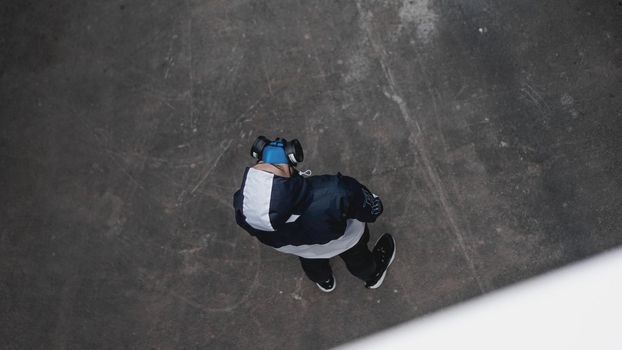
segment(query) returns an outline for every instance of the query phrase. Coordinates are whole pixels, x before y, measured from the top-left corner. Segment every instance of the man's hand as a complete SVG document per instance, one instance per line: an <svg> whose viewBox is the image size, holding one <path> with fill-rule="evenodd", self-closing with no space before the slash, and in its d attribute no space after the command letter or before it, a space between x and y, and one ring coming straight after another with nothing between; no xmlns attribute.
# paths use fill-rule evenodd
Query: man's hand
<svg viewBox="0 0 622 350"><path fill-rule="evenodd" d="M378 217L383 211L383 206L379 196L372 193L366 188L362 186L362 190L364 195L364 199L363 208L368 207L370 210L371 215Z"/></svg>

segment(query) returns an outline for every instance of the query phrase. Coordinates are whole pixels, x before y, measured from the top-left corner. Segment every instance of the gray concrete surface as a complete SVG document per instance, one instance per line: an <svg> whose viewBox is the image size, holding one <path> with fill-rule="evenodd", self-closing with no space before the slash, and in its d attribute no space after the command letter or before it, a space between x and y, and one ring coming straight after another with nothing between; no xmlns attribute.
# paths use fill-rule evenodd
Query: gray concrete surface
<svg viewBox="0 0 622 350"><path fill-rule="evenodd" d="M9 349L319 349L341 344L621 244L622 157L622 3L618 0L491 1L395 0L252 1L140 0L128 2L6 1L0 5L0 190L0 348ZM307 167L317 174L343 172L364 182L385 200L385 215L371 227L373 239L385 231L395 234L398 256L382 288L368 291L335 260L338 289L327 296L304 278L296 259L262 246L234 224L231 200L245 166L251 164L247 149L258 134L299 138L305 147Z"/></svg>

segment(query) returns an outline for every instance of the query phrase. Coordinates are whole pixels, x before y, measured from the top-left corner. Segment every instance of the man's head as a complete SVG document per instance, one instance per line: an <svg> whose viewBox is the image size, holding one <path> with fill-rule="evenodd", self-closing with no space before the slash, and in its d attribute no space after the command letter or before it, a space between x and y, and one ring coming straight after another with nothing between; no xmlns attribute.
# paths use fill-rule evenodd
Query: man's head
<svg viewBox="0 0 622 350"><path fill-rule="evenodd" d="M295 166L304 159L302 147L299 141L296 138L289 142L282 138L277 138L273 141L263 136L259 136L254 143L251 149L251 156L257 159L258 163L255 168L269 172L282 177L289 177L296 173Z"/></svg>
<svg viewBox="0 0 622 350"><path fill-rule="evenodd" d="M274 141L270 140L263 136L259 136L254 143L250 152L252 157L269 164L290 164L294 166L303 161L304 156L302 147L299 141L296 138L291 141L281 138L276 138Z"/></svg>

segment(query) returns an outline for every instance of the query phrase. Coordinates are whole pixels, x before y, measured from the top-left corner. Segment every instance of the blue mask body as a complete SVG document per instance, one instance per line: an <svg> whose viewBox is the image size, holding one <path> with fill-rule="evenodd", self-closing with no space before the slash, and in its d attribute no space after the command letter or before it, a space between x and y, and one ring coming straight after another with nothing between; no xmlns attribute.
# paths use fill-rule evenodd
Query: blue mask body
<svg viewBox="0 0 622 350"><path fill-rule="evenodd" d="M265 148L262 153L262 160L264 163L275 164L288 164L289 162L287 155L286 155L284 147L282 143L277 141L269 143Z"/></svg>

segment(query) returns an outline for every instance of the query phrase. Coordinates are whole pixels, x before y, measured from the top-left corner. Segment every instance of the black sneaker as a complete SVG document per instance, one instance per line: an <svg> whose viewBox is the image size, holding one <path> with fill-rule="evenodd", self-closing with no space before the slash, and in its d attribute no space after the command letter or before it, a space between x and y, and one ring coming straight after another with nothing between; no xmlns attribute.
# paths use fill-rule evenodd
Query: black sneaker
<svg viewBox="0 0 622 350"><path fill-rule="evenodd" d="M317 283L316 284L319 288L321 290L324 292L331 292L335 289L336 285L336 281L334 277L335 276L331 276L329 280L323 282Z"/></svg>
<svg viewBox="0 0 622 350"><path fill-rule="evenodd" d="M395 257L395 242L390 234L384 234L379 238L374 247L372 252L375 258L376 258L377 270L373 277L365 285L366 288L373 289L380 287L386 275L389 266L393 261Z"/></svg>

